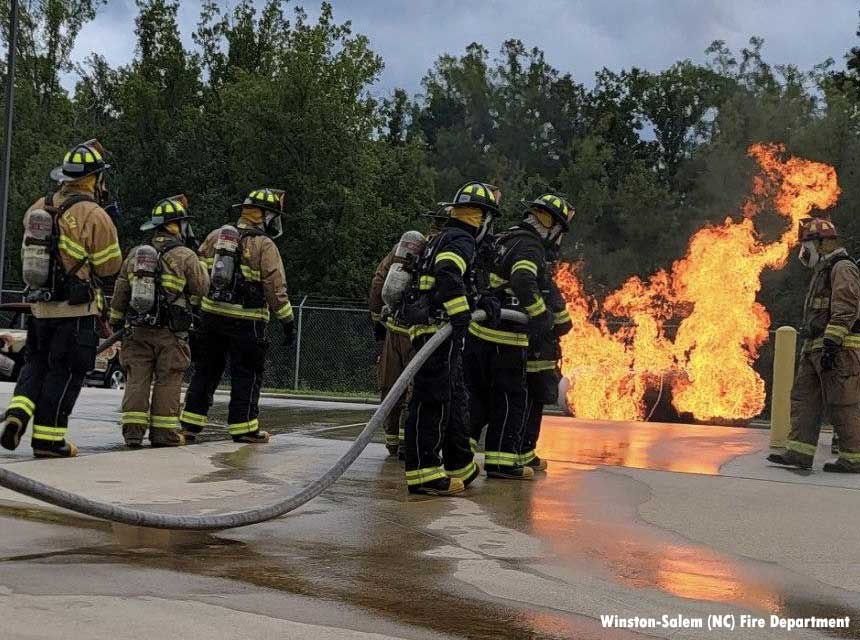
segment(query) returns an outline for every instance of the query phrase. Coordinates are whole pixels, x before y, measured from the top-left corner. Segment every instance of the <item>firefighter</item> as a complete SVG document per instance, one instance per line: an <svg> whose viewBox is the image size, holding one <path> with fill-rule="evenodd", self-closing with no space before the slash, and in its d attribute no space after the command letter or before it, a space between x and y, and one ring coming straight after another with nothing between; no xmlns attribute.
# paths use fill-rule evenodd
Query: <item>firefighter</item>
<svg viewBox="0 0 860 640"><path fill-rule="evenodd" d="M179 429L181 384L190 360L188 338L192 323L191 298L200 298L208 291L209 277L193 249L194 239L188 202L183 194L160 200L152 210L151 219L140 227L142 231L155 231L152 242L133 248L122 266L111 303L110 320L115 332L125 327L128 332L123 341L120 358L127 377L121 417L123 435L126 445L131 448L139 448L147 431L153 447L181 446L186 442Z"/></svg>
<svg viewBox="0 0 860 640"><path fill-rule="evenodd" d="M423 248L424 238L418 231L408 231L403 237L382 260L377 267L372 280L369 296L369 304L374 333L377 342L382 342L382 350L378 366L378 376L381 393L381 399L385 399L392 387L408 364L414 353L409 336L409 328L400 324L385 305L383 298L383 288L392 265L396 263L405 264L407 255L418 255ZM405 393L389 414L384 425L385 437L385 445L390 455L398 456L406 430L401 426L405 416L403 410ZM406 246L400 250L401 244ZM403 252L404 256L396 255ZM411 249L410 244L416 247Z"/></svg>
<svg viewBox="0 0 860 640"><path fill-rule="evenodd" d="M522 222L497 237L488 265L490 294L503 308L523 312L530 318L527 328L512 322L504 322L496 329L487 322L471 323L466 344L466 379L469 391L470 429L473 449L477 447L483 428L487 426L485 446L485 467L488 477L527 480L533 479L535 469L541 469L544 463L529 450L528 460L521 458L528 400L526 381L527 353L530 337L536 339L553 330L553 314L542 294L540 284L547 280L546 248L555 244L568 227L574 211L563 198L548 193L528 204Z"/></svg>
<svg viewBox="0 0 860 640"><path fill-rule="evenodd" d="M520 450L520 465L530 466L537 471L544 471L547 467L546 461L538 457L535 451L540 433L540 429L545 405L557 403L558 395L558 388L561 377L559 366L561 356L560 339L572 329L572 321L561 293L552 278L555 268L556 255L558 246L547 251L549 259L543 274L542 292L549 310L553 315L553 329L530 339L527 355L526 375L528 399L524 433Z"/></svg>
<svg viewBox="0 0 860 640"><path fill-rule="evenodd" d="M824 472L860 473L860 322L860 271L843 246L831 221L821 218L808 218L800 222L800 261L814 271L804 304L802 335L804 339L800 360L791 395L791 428L785 453L768 455L768 460L777 464L808 469L812 467L820 432L822 414L826 411L839 438L839 451L837 461L824 464Z"/></svg>
<svg viewBox="0 0 860 640"><path fill-rule="evenodd" d="M109 201L105 177L108 165L105 161L106 152L96 139L74 146L65 156L62 164L50 174L59 187L33 204L24 216L24 238L22 246L23 279L27 285L26 301L32 303L26 343L27 361L20 374L13 397L6 411L0 444L11 451L18 446L29 422L33 420L32 446L35 457L66 458L77 455L77 447L66 439L69 415L73 409L87 373L94 367L98 338L98 320L105 308L101 280L115 276L123 263L116 228L104 208Z"/></svg>
<svg viewBox="0 0 860 640"><path fill-rule="evenodd" d="M498 192L491 186L478 182L469 182L459 189L448 210L449 216L441 231L427 245L414 273L410 292L405 296L399 319L410 327L410 337L417 352L444 323L450 323L454 333L429 358L415 376L406 419L406 477L409 493L443 496L462 492L480 473L469 444L468 425L462 358L464 341L471 317L471 297L472 267L478 245L484 240L498 211ZM497 317L499 309L491 304L487 311Z"/></svg>
<svg viewBox="0 0 860 640"><path fill-rule="evenodd" d="M258 405L268 344L265 329L272 313L282 325L285 345L292 346L295 334L293 309L289 300L283 262L274 240L282 235L282 219L285 197L283 191L267 188L252 190L243 203L234 206L240 216L237 225L226 225L212 232L201 245L199 255L210 270L210 286L201 303L201 326L195 337L194 370L179 420L186 440L192 443L207 424L208 411L228 360L230 368L231 387L227 429L235 442L252 443L268 443L270 435L259 428Z"/></svg>

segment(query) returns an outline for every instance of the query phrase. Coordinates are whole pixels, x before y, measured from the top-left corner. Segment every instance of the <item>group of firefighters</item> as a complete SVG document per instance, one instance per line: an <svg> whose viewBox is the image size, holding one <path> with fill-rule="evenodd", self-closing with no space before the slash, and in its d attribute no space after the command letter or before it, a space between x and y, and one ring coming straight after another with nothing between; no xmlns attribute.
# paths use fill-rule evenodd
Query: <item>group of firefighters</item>
<svg viewBox="0 0 860 640"><path fill-rule="evenodd" d="M287 344L294 340L293 313L287 293L283 263L274 239L281 235L285 192L264 187L253 191L236 208L239 221L214 230L198 248L191 223L192 215L184 194L160 199L140 230L153 232L150 241L133 248L123 260L115 225L108 211L112 209L106 179L106 152L96 139L74 146L51 175L57 188L35 202L25 214L21 258L31 315L27 326L26 359L3 419L0 445L14 451L32 421L32 449L37 458L68 458L77 455L77 447L66 438L69 418L81 390L86 373L94 367L103 319L107 314L112 331L124 334L120 359L127 378L121 413L122 434L128 447L139 448L147 434L153 447L171 447L193 442L205 426L214 395L228 362L232 382L227 426L234 442L267 443L270 435L259 428L258 407L267 347L266 329L271 313L280 321ZM183 407L180 411L182 380L192 359L195 366ZM109 310L102 289L113 280L115 285Z"/></svg>
<svg viewBox="0 0 860 640"><path fill-rule="evenodd" d="M499 213L500 190L488 183L470 182L460 188L451 203L442 203L428 238L409 230L378 266L370 289L370 310L377 340L384 342L380 362L380 383L385 396L415 353L446 323L451 326L451 334L429 357L415 375L405 413L402 400L386 420L385 441L390 453L404 459L409 492L442 496L463 492L482 472L474 457L485 427L484 461L487 478L530 480L548 464L535 454L544 405L557 401L559 339L571 329L571 319L552 277L558 250L575 210L561 195L547 194L524 204L522 222L496 235L490 232ZM527 319L526 325L502 317L502 309L521 312ZM472 311L485 311L486 320L473 321Z"/></svg>
<svg viewBox="0 0 860 640"><path fill-rule="evenodd" d="M239 221L213 230L199 247L192 230L189 203L183 194L159 200L141 230L153 232L150 240L122 256L106 180L106 152L96 139L74 146L51 175L57 187L32 205L25 215L21 260L30 312L23 367L3 419L0 445L14 451L32 422L32 446L35 457L74 458L78 449L66 437L69 419L88 371L93 368L105 315L114 333L123 335L121 362L127 377L121 415L122 433L128 447L139 448L147 436L153 447L172 447L194 442L207 423L214 396L228 362L231 382L227 429L236 443L267 443L270 435L260 428L258 404L268 344L267 326L272 314L281 323L285 344L292 345L295 330L282 259L274 240L283 233L284 191L259 187L234 207ZM572 328L570 316L552 277L560 246L575 209L560 195L549 193L524 203L521 223L494 234L501 193L497 187L478 181L465 183L434 215L429 235L409 230L376 270L369 297L376 339L384 343L379 370L385 396L415 353L447 324L451 332L415 374L405 411L403 397L386 422L385 441L390 453L404 460L409 493L446 496L461 492L482 473L474 455L483 434L487 478L530 480L548 464L535 453L544 406L557 401L560 338ZM800 223L801 261L815 271L804 305L804 345L792 395L792 428L786 453L770 455L772 463L810 469L824 414L832 421L838 440L838 460L823 466L825 471L860 473L860 271L840 242L835 226L827 218L809 218ZM181 407L181 381L193 361L193 376ZM114 293L108 310L102 289L114 280ZM501 310L519 311L523 324ZM474 311L484 311L484 320L472 320Z"/></svg>

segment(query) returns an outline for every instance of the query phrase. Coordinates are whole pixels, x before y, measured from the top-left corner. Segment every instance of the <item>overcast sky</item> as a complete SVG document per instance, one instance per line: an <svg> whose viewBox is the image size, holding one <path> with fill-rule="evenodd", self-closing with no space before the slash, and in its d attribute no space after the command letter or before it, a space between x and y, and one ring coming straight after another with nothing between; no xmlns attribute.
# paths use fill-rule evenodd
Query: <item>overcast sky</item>
<svg viewBox="0 0 860 640"><path fill-rule="evenodd" d="M546 50L548 62L590 86L594 72L605 66L616 70L634 65L657 71L680 59L703 60L703 50L715 39L723 39L737 52L753 34L765 38L765 58L772 63L793 62L806 70L832 56L842 68L844 52L859 42L856 36L859 3L854 0L418 0L333 0L336 21L352 20L355 31L369 36L372 48L383 57L386 67L373 93L383 95L400 86L412 93L419 91L421 78L441 52L460 54L471 41L482 42L495 55L504 40L515 37ZM116 65L128 62L134 54L134 0L109 0L94 22L85 27L73 56L78 61L97 49ZM199 15L200 0L182 0L180 11L182 37L188 46ZM299 2L314 18L318 13L319 1ZM223 0L224 6L233 6L235 1Z"/></svg>

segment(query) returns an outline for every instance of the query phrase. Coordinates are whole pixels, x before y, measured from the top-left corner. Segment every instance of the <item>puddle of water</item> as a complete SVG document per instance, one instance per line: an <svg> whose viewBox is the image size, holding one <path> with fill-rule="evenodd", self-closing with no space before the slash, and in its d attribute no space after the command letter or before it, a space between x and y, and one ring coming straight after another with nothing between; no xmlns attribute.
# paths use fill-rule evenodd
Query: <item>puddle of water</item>
<svg viewBox="0 0 860 640"><path fill-rule="evenodd" d="M762 448L765 436L758 430L736 428L654 423L632 423L616 422L594 423L564 417L548 416L543 419L538 454L550 460L713 475L718 473L721 466L735 457L756 452ZM690 455L690 451L697 451L695 456Z"/></svg>

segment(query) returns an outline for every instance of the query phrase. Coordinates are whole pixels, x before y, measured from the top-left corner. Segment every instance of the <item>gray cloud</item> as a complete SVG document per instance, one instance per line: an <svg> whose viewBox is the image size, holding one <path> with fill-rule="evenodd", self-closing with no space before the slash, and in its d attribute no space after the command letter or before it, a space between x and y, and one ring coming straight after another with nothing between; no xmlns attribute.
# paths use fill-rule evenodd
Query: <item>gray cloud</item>
<svg viewBox="0 0 860 640"><path fill-rule="evenodd" d="M383 57L386 67L373 93L386 95L399 85L412 93L420 91L420 79L442 52L460 54L471 41L481 42L495 54L505 39L520 38L528 47L537 46L546 51L548 61L562 71L569 71L579 80L590 85L594 72L605 66L615 70L635 66L653 70L664 68L679 59L704 60L704 50L715 38L724 40L737 51L755 34L764 38L766 59L774 63L794 63L806 70L832 56L841 65L843 53L856 44L857 4L852 0L831 0L819 4L805 0L623 0L543 0L523 3L516 0L434 0L333 0L336 20L351 20L356 31L369 36L373 49ZM115 64L127 63L134 55L134 17L137 11L133 0L111 0L94 22L84 28L73 56L79 60L97 50ZM199 15L200 0L182 0L180 11L182 39L188 46ZM304 2L309 14L315 18L319 5Z"/></svg>

